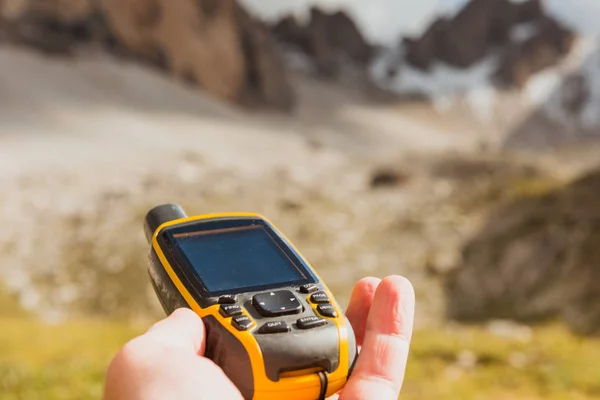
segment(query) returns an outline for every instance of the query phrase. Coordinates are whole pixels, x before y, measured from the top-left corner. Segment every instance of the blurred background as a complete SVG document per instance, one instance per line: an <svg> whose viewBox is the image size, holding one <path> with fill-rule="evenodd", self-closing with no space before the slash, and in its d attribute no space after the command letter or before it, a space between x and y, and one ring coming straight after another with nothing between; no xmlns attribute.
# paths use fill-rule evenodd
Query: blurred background
<svg viewBox="0 0 600 400"><path fill-rule="evenodd" d="M143 215L159 202L180 202L190 214L229 211L251 211L265 214L293 240L345 305L355 281L364 276L406 275L417 292L417 328L402 399L600 399L600 206L600 24L600 2L593 0L321 0L0 0L0 399L99 399L106 365L121 345L163 315L145 272L148 248L142 232Z"/></svg>

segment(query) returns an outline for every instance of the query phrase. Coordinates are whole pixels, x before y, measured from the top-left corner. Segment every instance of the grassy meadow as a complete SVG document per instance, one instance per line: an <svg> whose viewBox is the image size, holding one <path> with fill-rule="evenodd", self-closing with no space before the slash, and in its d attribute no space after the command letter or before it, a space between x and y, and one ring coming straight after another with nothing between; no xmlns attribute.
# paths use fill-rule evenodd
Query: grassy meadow
<svg viewBox="0 0 600 400"><path fill-rule="evenodd" d="M447 400L454 399L477 399L496 400L513 399L542 400L580 400L600 398L600 371L597 367L600 356L600 341L575 337L559 327L551 326L532 330L529 335L503 335L479 328L452 328L416 331L402 399L410 400L425 399ZM27 316L0 317L0 400L72 400L100 398L104 373L108 362L122 344L144 330L145 326L97 320L72 322L59 325L48 325Z"/></svg>

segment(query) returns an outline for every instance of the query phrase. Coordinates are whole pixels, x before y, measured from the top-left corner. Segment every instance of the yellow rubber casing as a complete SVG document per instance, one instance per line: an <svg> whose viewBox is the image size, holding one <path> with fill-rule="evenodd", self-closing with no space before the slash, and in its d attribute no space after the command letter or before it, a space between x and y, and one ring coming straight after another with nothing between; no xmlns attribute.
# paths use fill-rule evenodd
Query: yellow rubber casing
<svg viewBox="0 0 600 400"><path fill-rule="evenodd" d="M254 382L254 400L295 400L318 399L321 388L321 383L319 377L315 372L297 376L290 374L282 376L277 383L269 379L266 374L263 357L260 347L250 331L239 331L224 317L219 313L219 305L215 305L205 308L201 307L183 284L173 269L158 243L157 238L161 229L184 223L210 219L238 217L255 217L265 221L282 236L295 251L300 255L298 249L264 216L254 213L222 213L218 214L209 214L189 217L167 222L159 226L152 238L152 246L165 270L179 292L193 311L202 318L212 316L224 327L241 342L250 358ZM336 370L328 374L328 384L327 397L335 394L345 385L352 362L349 358L348 339L348 324L337 302L331 301L337 313L337 318L327 318L336 324L339 338L339 364ZM322 285L324 284L312 266L303 258ZM326 294L333 300L333 295L327 287ZM310 304L316 311L316 304Z"/></svg>

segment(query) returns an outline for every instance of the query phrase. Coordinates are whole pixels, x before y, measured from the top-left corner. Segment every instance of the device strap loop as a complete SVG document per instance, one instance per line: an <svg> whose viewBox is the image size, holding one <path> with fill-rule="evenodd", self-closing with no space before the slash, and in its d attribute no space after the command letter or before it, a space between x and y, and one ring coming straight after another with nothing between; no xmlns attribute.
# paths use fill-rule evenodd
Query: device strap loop
<svg viewBox="0 0 600 400"><path fill-rule="evenodd" d="M327 394L328 384L328 375L326 371L322 371L318 373L318 374L320 381L321 387L320 394L318 400L325 400Z"/></svg>

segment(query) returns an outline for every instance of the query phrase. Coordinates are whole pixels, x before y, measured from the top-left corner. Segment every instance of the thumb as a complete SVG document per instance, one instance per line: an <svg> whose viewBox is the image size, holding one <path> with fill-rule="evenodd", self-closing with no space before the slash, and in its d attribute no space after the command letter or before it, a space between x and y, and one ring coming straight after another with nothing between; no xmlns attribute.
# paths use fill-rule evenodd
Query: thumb
<svg viewBox="0 0 600 400"><path fill-rule="evenodd" d="M180 348L188 351L192 351L200 355L204 355L205 347L205 328L201 318L194 312L187 308L181 308L176 310L169 316L153 325L142 337L145 340L152 341L164 346Z"/></svg>

